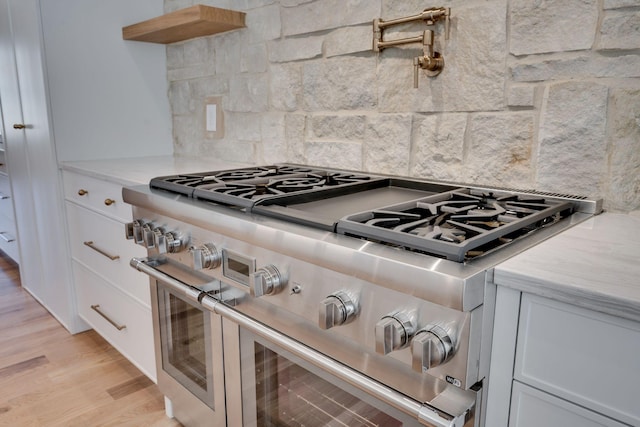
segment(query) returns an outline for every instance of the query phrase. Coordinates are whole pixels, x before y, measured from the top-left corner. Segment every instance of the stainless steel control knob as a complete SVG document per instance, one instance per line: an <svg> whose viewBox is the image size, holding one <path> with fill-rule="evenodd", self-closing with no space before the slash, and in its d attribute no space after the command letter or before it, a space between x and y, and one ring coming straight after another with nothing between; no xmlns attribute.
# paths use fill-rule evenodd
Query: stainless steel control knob
<svg viewBox="0 0 640 427"><path fill-rule="evenodd" d="M165 233L164 229L160 227L157 227L153 229L153 237L155 246L158 250L161 253L165 253L166 246L165 241Z"/></svg>
<svg viewBox="0 0 640 427"><path fill-rule="evenodd" d="M164 235L164 245L158 248L161 253L178 253L186 247L187 242L185 238L176 232L166 232Z"/></svg>
<svg viewBox="0 0 640 427"><path fill-rule="evenodd" d="M217 268L221 262L221 256L220 254L214 245L210 243L206 243L198 247L189 248L193 258L193 265L196 270L209 269Z"/></svg>
<svg viewBox="0 0 640 427"><path fill-rule="evenodd" d="M136 244L141 244L144 242L143 235L143 230L142 228L145 223L141 220L137 219L126 225L126 237L129 239L133 239Z"/></svg>
<svg viewBox="0 0 640 427"><path fill-rule="evenodd" d="M134 238L134 226L138 223L138 219L133 221L125 224L125 235L126 239L131 240L135 239Z"/></svg>
<svg viewBox="0 0 640 427"><path fill-rule="evenodd" d="M401 349L407 346L416 331L416 326L407 313L398 312L383 317L375 326L375 345L377 353L385 355L395 350Z"/></svg>
<svg viewBox="0 0 640 427"><path fill-rule="evenodd" d="M282 276L276 267L272 265L268 265L259 269L250 275L250 292L252 296L257 297L276 294L285 285L286 281Z"/></svg>
<svg viewBox="0 0 640 427"><path fill-rule="evenodd" d="M454 345L448 333L442 327L435 325L431 325L418 331L411 342L412 362L412 366L415 371L424 372L449 360L454 352Z"/></svg>
<svg viewBox="0 0 640 427"><path fill-rule="evenodd" d="M146 223L142 225L142 245L147 248L152 248L155 246L155 242L153 230L153 224L149 223Z"/></svg>
<svg viewBox="0 0 640 427"><path fill-rule="evenodd" d="M326 297L320 304L319 309L319 327L325 330L347 323L356 316L358 307L356 302L345 292L340 291Z"/></svg>

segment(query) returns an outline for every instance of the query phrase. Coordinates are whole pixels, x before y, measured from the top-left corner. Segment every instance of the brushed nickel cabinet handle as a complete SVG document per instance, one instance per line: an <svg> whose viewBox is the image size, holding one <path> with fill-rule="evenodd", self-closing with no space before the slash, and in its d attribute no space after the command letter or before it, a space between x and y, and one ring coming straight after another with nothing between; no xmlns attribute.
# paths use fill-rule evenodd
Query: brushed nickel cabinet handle
<svg viewBox="0 0 640 427"><path fill-rule="evenodd" d="M0 233L0 238L2 238L5 242L10 243L15 241L15 238L7 232L5 231L1 232Z"/></svg>
<svg viewBox="0 0 640 427"><path fill-rule="evenodd" d="M89 193L87 190L83 189L79 189L77 194L80 196L83 196Z"/></svg>
<svg viewBox="0 0 640 427"><path fill-rule="evenodd" d="M84 244L85 245L97 252L113 261L113 260L117 260L120 258L119 255L112 255L99 248L95 246L93 241L85 241Z"/></svg>
<svg viewBox="0 0 640 427"><path fill-rule="evenodd" d="M97 305L90 305L91 309L98 313L98 314L106 320L119 331L120 331L126 328L126 325L121 325L116 322L110 318L100 310L100 306L99 304Z"/></svg>
<svg viewBox="0 0 640 427"><path fill-rule="evenodd" d="M15 129L21 130L19 129L25 129L26 127L26 125L22 124L14 124L13 127Z"/></svg>
<svg viewBox="0 0 640 427"><path fill-rule="evenodd" d="M104 204L107 206L109 206L115 203L116 203L116 201L112 199L108 198L106 200L105 198Z"/></svg>
<svg viewBox="0 0 640 427"><path fill-rule="evenodd" d="M7 195L2 192L0 192L0 200L10 199L9 198L11 197Z"/></svg>

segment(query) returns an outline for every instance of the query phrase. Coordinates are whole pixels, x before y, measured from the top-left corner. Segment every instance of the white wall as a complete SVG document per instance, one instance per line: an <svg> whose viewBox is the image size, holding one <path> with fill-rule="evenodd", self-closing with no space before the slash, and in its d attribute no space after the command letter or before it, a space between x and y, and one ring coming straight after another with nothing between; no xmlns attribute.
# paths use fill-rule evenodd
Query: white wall
<svg viewBox="0 0 640 427"><path fill-rule="evenodd" d="M65 0L40 0L48 83L57 156L59 161L118 158L171 154L173 150L171 134L171 115L167 96L166 57L164 45L126 41L122 39L122 27L163 14L163 0L111 0L107 1Z"/></svg>
<svg viewBox="0 0 640 427"><path fill-rule="evenodd" d="M440 2L377 0L211 0L205 1L165 0L166 12L199 3L247 11L247 29L169 45L166 51L175 154L216 155L229 160L264 162L289 161L362 170L603 197L607 209L625 211L640 209L640 0L570 0L538 2L527 0L453 0ZM436 50L444 54L445 70L434 79L421 74L419 89L413 89L412 58L421 52L420 45L388 49L377 55L371 51L373 18L388 19L415 14L427 7L452 7L451 40L444 41L442 24L436 26ZM205 131L204 107L208 97L221 96L225 122L224 137ZM385 38L415 35L427 27L421 23L387 31Z"/></svg>

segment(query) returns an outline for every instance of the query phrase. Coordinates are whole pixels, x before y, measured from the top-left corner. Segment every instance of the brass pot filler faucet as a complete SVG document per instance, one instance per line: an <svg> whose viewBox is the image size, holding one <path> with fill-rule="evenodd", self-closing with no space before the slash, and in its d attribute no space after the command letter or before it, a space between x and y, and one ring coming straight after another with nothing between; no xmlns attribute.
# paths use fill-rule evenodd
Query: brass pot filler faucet
<svg viewBox="0 0 640 427"><path fill-rule="evenodd" d="M440 53L434 51L434 30L424 30L423 35L412 37L387 41L383 40L383 30L388 27L395 25L403 24L416 21L423 21L428 25L433 25L440 20L444 20L445 26L445 40L449 40L450 8L438 7L440 8L429 8L416 15L385 21L381 19L374 19L373 24L373 52L379 52L386 48L411 43L422 43L423 47L423 55L414 58L414 88L418 87L419 68L425 70L428 76L433 77L437 76L442 70L444 66L444 59Z"/></svg>

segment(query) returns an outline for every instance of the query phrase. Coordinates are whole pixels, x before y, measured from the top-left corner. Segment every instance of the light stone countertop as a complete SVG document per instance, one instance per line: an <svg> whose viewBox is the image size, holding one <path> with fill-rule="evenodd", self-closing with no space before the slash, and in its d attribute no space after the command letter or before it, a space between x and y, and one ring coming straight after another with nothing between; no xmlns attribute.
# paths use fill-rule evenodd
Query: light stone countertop
<svg viewBox="0 0 640 427"><path fill-rule="evenodd" d="M125 186L147 184L154 177L184 173L202 172L247 167L247 164L224 161L215 158L199 157L154 156L148 157L97 160L75 161L61 162L60 169L75 172L112 182Z"/></svg>
<svg viewBox="0 0 640 427"><path fill-rule="evenodd" d="M552 238L508 260L496 267L494 279L496 284L570 303L617 316L640 321L640 217L639 213L626 214L603 213L575 226Z"/></svg>

